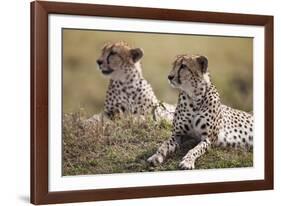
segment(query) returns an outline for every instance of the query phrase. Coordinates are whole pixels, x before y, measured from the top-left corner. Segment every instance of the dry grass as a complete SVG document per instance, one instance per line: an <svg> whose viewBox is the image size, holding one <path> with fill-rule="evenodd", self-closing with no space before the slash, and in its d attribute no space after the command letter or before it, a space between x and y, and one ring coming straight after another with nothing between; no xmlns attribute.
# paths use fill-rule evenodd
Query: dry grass
<svg viewBox="0 0 281 206"><path fill-rule="evenodd" d="M83 122L85 114L78 112L79 113L67 114L64 115L63 130L63 175L74 175L97 174L157 171L178 170L178 164L185 153L184 149L178 152L167 159L163 165L155 167L151 167L145 160L154 153L160 144L170 136L171 132L171 125L165 121L155 122L149 117L145 120L139 118L128 116L121 119L117 119L113 122L106 121L95 124L89 124L85 126ZM235 151L213 148L196 162L196 169L222 168L245 167L249 167L253 165L253 156L252 152Z"/></svg>

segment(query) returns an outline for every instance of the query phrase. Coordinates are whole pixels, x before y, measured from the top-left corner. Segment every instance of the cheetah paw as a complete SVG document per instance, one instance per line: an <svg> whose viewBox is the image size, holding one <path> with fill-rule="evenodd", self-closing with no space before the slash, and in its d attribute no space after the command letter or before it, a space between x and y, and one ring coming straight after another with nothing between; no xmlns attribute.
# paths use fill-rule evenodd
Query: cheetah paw
<svg viewBox="0 0 281 206"><path fill-rule="evenodd" d="M154 166L155 166L162 163L164 160L163 156L160 154L155 154L153 155L147 159L147 163L148 162Z"/></svg>
<svg viewBox="0 0 281 206"><path fill-rule="evenodd" d="M195 163L192 159L186 158L187 159L183 159L180 163L179 166L181 169L190 170L194 169L195 167Z"/></svg>

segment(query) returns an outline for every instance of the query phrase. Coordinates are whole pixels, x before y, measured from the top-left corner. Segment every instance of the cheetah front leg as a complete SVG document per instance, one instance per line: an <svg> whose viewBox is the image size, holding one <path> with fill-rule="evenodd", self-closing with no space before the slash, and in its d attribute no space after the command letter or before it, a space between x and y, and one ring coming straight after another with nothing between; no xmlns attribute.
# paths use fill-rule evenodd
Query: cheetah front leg
<svg viewBox="0 0 281 206"><path fill-rule="evenodd" d="M161 164L167 156L167 155L175 152L180 146L181 141L181 137L179 136L172 135L171 138L166 141L164 141L160 147L158 149L155 154L154 154L146 160L149 162L149 163L155 166L158 164Z"/></svg>
<svg viewBox="0 0 281 206"><path fill-rule="evenodd" d="M207 137L206 139L202 140L199 144L192 149L188 151L188 152L183 158L179 165L181 169L194 169L195 167L195 163L196 159L203 155L210 147L211 145L211 143Z"/></svg>

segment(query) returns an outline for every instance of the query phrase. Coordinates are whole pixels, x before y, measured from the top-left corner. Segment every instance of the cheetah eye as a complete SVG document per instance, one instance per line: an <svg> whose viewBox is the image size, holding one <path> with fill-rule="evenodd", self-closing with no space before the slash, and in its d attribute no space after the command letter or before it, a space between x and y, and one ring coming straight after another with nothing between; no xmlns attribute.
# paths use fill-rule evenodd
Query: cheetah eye
<svg viewBox="0 0 281 206"><path fill-rule="evenodd" d="M110 52L107 57L107 63L109 64L111 62L109 61L111 56L117 54L117 52L111 51Z"/></svg>
<svg viewBox="0 0 281 206"><path fill-rule="evenodd" d="M188 67L184 64L181 64L180 67L180 69L183 69Z"/></svg>
<svg viewBox="0 0 281 206"><path fill-rule="evenodd" d="M114 55L118 53L117 52L111 51L110 52L108 56Z"/></svg>

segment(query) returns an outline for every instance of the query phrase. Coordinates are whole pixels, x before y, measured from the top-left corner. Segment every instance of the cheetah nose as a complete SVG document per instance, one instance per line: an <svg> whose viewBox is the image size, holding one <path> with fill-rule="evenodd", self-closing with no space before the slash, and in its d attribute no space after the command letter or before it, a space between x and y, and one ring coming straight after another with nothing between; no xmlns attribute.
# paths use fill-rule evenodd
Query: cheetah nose
<svg viewBox="0 0 281 206"><path fill-rule="evenodd" d="M172 75L168 75L168 79L171 80L175 77Z"/></svg>
<svg viewBox="0 0 281 206"><path fill-rule="evenodd" d="M101 65L103 62L104 61L99 59L96 61L98 65Z"/></svg>

